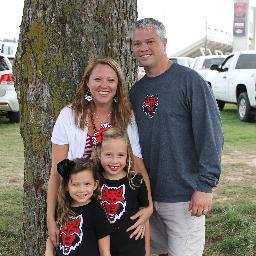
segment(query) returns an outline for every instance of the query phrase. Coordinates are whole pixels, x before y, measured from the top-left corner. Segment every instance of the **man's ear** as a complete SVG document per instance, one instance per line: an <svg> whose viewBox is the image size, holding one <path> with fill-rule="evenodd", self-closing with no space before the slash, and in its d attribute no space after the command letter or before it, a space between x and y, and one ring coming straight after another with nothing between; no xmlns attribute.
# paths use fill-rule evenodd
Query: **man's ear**
<svg viewBox="0 0 256 256"><path fill-rule="evenodd" d="M162 40L166 45L167 43L167 38L162 38Z"/></svg>
<svg viewBox="0 0 256 256"><path fill-rule="evenodd" d="M167 42L167 38L162 38L161 40L163 43L165 48L166 48Z"/></svg>

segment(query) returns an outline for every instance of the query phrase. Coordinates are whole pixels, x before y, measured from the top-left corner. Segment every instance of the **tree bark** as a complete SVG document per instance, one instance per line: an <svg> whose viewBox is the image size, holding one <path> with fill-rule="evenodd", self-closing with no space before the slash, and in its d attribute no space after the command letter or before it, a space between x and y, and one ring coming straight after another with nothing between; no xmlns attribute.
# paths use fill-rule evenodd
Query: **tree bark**
<svg viewBox="0 0 256 256"><path fill-rule="evenodd" d="M24 168L24 197L23 208L22 255L27 256L44 255L44 248L46 237L46 194L51 162L51 144L50 140L52 128L61 108L73 99L76 90L88 61L94 57L107 56L114 58L121 64L129 86L136 80L136 66L131 54L129 32L137 17L137 0L78 0L74 1L64 0L25 0L18 48L15 65L15 78L20 107L21 121L20 125L24 146L25 163Z"/></svg>

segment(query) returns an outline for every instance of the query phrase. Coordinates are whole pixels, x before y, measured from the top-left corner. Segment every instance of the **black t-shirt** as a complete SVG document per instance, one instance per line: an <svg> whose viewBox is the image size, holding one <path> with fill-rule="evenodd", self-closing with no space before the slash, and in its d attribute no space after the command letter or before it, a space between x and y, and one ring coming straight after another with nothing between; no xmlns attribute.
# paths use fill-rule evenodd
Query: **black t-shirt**
<svg viewBox="0 0 256 256"><path fill-rule="evenodd" d="M126 232L126 229L135 223L136 221L130 219L131 216L138 212L139 208L148 206L148 195L146 186L142 176L136 175L130 183L134 185L133 188L129 185L129 181L127 177L125 177L119 180L110 180L103 178L103 184L101 188L102 197L101 199L101 203L105 209L108 219L112 225L113 229L113 233L111 235L111 256L140 256L145 255L145 240L143 239L135 240L134 238L130 239L129 236L132 232Z"/></svg>
<svg viewBox="0 0 256 256"><path fill-rule="evenodd" d="M112 229L108 221L104 210L100 204L97 201L93 200L86 205L79 207L72 207L72 209L76 214L76 216L71 218L70 222L68 223L67 227L60 227L60 231L59 244L57 248L57 255L60 256L68 255L71 256L87 256L99 256L98 244L98 240L110 234Z"/></svg>

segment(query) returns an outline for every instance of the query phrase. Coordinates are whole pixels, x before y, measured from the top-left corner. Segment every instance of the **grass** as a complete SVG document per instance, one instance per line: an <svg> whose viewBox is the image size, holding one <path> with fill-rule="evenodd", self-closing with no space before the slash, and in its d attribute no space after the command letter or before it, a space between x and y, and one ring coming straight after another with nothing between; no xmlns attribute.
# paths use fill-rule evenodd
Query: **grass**
<svg viewBox="0 0 256 256"><path fill-rule="evenodd" d="M215 203L214 209L210 215L207 220L207 246L205 251L205 255L209 255L213 256L222 255L247 256L251 256L255 255L256 249L256 223L255 219L256 213L256 205L244 202L243 204L235 205L226 205Z"/></svg>
<svg viewBox="0 0 256 256"><path fill-rule="evenodd" d="M21 226L22 204L22 195L23 191L22 187L23 175L23 165L24 163L23 146L22 140L19 131L19 124L9 124L8 119L1 117L0 120L0 154L1 158L0 165L0 220L0 256L10 256L19 255L19 242L21 235Z"/></svg>
<svg viewBox="0 0 256 256"><path fill-rule="evenodd" d="M19 255L19 243L21 235L21 221L22 207L21 209L22 201L22 189L8 189L4 192L1 191L0 196L0 220L1 218L0 225L0 237L1 235L0 243L0 256L10 256Z"/></svg>
<svg viewBox="0 0 256 256"><path fill-rule="evenodd" d="M249 152L254 151L255 153L256 147L256 141L255 137L256 133L256 122L250 123L242 122L238 119L236 111L236 107L237 106L228 104L221 113L222 120L225 138L225 151L231 151L238 150L246 152Z"/></svg>
<svg viewBox="0 0 256 256"><path fill-rule="evenodd" d="M225 140L224 153L222 161L222 173L219 185L214 192L214 208L206 220L206 241L205 256L222 256L226 255L239 256L251 256L255 255L256 249L256 222L255 218L256 214L256 157L256 122L252 123L245 123L238 120L235 105L227 105L221 113Z"/></svg>
<svg viewBox="0 0 256 256"><path fill-rule="evenodd" d="M221 113L225 138L225 143L223 161L222 165L223 169L220 183L214 193L214 209L207 218L206 243L204 256L250 256L255 255L256 247L256 181L256 123L244 123L239 121L236 114L235 106L231 105L227 105ZM19 255L19 244L21 224L22 208L22 192L23 166L24 162L22 141L19 132L19 124L9 124L7 119L0 117L0 153L1 157L0 166L0 173L1 177L0 184L0 256L10 256Z"/></svg>

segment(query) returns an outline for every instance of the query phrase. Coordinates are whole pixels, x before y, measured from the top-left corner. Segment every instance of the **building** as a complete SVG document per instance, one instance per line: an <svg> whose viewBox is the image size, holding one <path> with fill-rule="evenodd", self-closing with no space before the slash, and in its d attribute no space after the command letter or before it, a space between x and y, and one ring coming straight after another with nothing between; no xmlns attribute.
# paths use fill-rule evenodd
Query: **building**
<svg viewBox="0 0 256 256"><path fill-rule="evenodd" d="M18 44L17 42L1 41L0 39L0 52L1 52L7 55L15 55L17 48Z"/></svg>
<svg viewBox="0 0 256 256"><path fill-rule="evenodd" d="M233 34L233 49L234 51L241 50L255 50L256 48L256 0L234 0L234 11Z"/></svg>
<svg viewBox="0 0 256 256"><path fill-rule="evenodd" d="M234 0L233 34L230 34L227 32L210 28L207 25L207 19L206 22L206 27L205 36L187 47L178 52L172 55L175 56L180 56L195 57L203 55L209 55L228 54L233 51L244 50L256 50L256 0Z"/></svg>
<svg viewBox="0 0 256 256"><path fill-rule="evenodd" d="M231 30L230 32L208 26L207 17L205 17L205 31L204 36L192 44L178 52L177 52L172 56L183 56L190 57L194 58L195 57L207 55L226 55L232 52L233 50L233 36Z"/></svg>

